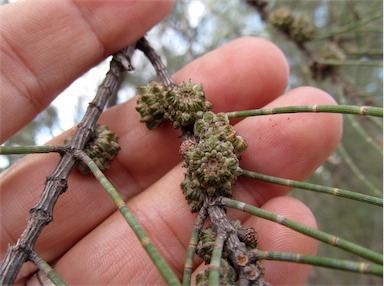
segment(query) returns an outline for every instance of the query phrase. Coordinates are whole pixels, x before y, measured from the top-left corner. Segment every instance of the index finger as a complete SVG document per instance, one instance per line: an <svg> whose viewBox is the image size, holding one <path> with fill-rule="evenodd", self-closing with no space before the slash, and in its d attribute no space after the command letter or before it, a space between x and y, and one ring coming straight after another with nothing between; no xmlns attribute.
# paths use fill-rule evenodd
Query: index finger
<svg viewBox="0 0 384 286"><path fill-rule="evenodd" d="M170 10L172 1L47 1L26 1L5 5L0 9L1 57L2 62L0 66L2 77L0 88L0 121L8 124L0 124L0 140L3 142L40 112L67 86L74 80L105 57L125 47L142 37L147 30L161 19Z"/></svg>

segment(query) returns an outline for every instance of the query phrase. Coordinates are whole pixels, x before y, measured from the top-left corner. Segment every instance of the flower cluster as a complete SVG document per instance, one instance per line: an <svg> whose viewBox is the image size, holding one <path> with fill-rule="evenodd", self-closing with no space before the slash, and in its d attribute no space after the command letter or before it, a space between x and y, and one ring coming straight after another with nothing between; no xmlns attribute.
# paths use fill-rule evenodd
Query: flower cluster
<svg viewBox="0 0 384 286"><path fill-rule="evenodd" d="M290 38L298 44L301 45L313 39L316 31L314 24L304 15L300 15L296 17L293 15L290 9L283 7L272 12L268 20L272 26L288 35Z"/></svg>
<svg viewBox="0 0 384 286"><path fill-rule="evenodd" d="M184 166L187 170L184 181L181 185L184 194L193 212L199 211L203 204L206 196L223 196L230 197L237 178L242 172L239 166L239 156L247 147L245 140L234 131L228 120L227 116L223 113L216 114L212 112L206 112L200 119L195 122L194 129L194 138L185 140L189 144L182 144L180 151L185 160Z"/></svg>
<svg viewBox="0 0 384 286"><path fill-rule="evenodd" d="M184 82L177 86L170 92L166 95L167 109L167 119L171 122L173 122L173 126L176 128L192 126L197 118L201 116L205 112L211 110L212 104L206 101L205 95L201 84L194 84L190 79L188 82Z"/></svg>
<svg viewBox="0 0 384 286"><path fill-rule="evenodd" d="M192 212L200 211L206 197L223 196L230 197L237 178L243 172L239 167L239 158L241 154L247 147L247 143L232 127L227 116L223 113L216 114L211 112L212 104L207 101L201 84L195 84L190 80L169 90L162 84L151 82L146 86L138 89L140 95L136 108L141 116L140 120L145 123L149 129L155 128L165 121L170 121L175 128L182 128L184 136L180 151L185 160L184 166L187 170L184 180L180 185Z"/></svg>
<svg viewBox="0 0 384 286"><path fill-rule="evenodd" d="M199 141L207 140L206 139L214 136L218 140L226 142L230 142L234 149L234 153L238 156L247 149L247 144L245 140L240 136L237 133L230 124L228 117L224 113L220 113L216 114L212 112L206 112L201 119L196 122L194 128L194 132L195 136L197 136Z"/></svg>
<svg viewBox="0 0 384 286"><path fill-rule="evenodd" d="M139 95L136 110L141 114L140 121L145 123L148 129L152 129L157 127L164 121L164 117L166 112L164 99L168 92L167 88L163 84L152 81L147 86L143 86L138 88Z"/></svg>
<svg viewBox="0 0 384 286"><path fill-rule="evenodd" d="M172 89L167 89L163 84L152 81L146 86L138 88L139 96L136 109L141 114L140 121L145 122L147 128L152 129L159 126L162 122L167 121L172 122L175 128L186 127L193 127L195 120L205 112L211 110L212 104L207 101L201 84L195 84L190 80L180 84Z"/></svg>
<svg viewBox="0 0 384 286"><path fill-rule="evenodd" d="M185 161L184 166L188 169L183 182L181 185L183 192L193 212L198 210L202 207L205 196L231 196L231 192L237 178L241 173L237 156L233 153L233 147L230 142L220 141L215 137L210 137L209 139L201 141L195 146L188 149L184 155Z"/></svg>
<svg viewBox="0 0 384 286"><path fill-rule="evenodd" d="M120 149L118 142L118 138L116 134L111 131L108 126L104 125L96 125L90 139L86 145L84 151L96 164L101 171L109 169L110 164L117 154ZM90 172L88 167L84 162L79 161L76 166L82 174L86 174ZM65 143L70 142L71 137L66 139Z"/></svg>

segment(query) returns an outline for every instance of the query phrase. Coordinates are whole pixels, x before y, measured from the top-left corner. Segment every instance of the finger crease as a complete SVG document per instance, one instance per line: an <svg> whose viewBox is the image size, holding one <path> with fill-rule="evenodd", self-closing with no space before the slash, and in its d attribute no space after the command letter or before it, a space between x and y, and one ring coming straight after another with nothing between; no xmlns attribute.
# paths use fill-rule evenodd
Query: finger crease
<svg viewBox="0 0 384 286"><path fill-rule="evenodd" d="M12 86L20 92L14 95L20 96L27 100L32 106L36 112L40 111L38 107L41 105L40 97L36 97L32 91L33 90L37 89L36 93L44 94L44 91L47 89L43 82L39 77L29 66L26 60L20 54L15 51L4 33L3 34L3 44L4 48L3 53L8 55L15 63L14 66L20 66L23 74L21 78L28 78L28 81L19 80L15 83L16 82L11 82ZM26 82L30 83L32 80L32 84L27 84ZM10 81L13 79L9 79Z"/></svg>

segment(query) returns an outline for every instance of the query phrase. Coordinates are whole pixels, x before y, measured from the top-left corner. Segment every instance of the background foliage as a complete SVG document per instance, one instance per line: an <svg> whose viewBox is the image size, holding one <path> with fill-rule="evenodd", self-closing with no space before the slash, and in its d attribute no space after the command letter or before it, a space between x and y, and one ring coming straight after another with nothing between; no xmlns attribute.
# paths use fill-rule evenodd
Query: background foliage
<svg viewBox="0 0 384 286"><path fill-rule="evenodd" d="M280 7L287 7L296 15L304 15L313 20L317 30L314 40L305 46L313 54L309 55L283 34L271 27L248 2L236 0L221 1L215 0L178 0L172 13L161 23L149 32L148 38L161 55L171 71L175 71L194 59L236 38L243 36L257 36L269 39L281 48L287 57L291 68L291 74L288 89L304 85L316 86L328 92L341 104L382 106L383 83L382 50L383 4L381 0L362 0L312 1L304 0L268 1L266 9L268 13ZM382 150L382 124L381 119L351 116L344 116L344 132L342 145L309 180L313 182L374 195L382 196L383 179ZM382 209L347 200L298 190L294 190L291 194L307 203L317 218L320 229L348 239L375 250L381 250L383 229ZM107 64L103 63L76 82L58 100L65 97L71 109L77 105L77 110L68 115L68 109L53 104L32 122L8 141L6 145L23 145L40 144L75 123L85 111L87 101L94 96L97 86L94 77L101 81L107 68ZM345 89L333 78L312 77L309 66L310 57L318 55L325 44L330 41L338 46L346 59L338 64L337 75L346 85ZM141 72L132 74L120 83L122 87L108 105L112 105L124 101L136 94L136 86L145 84L156 76L152 68L141 56L136 54L133 65ZM308 284L382 284L382 280L375 277L347 273L321 268L314 268ZM320 245L319 254L343 258L353 258L348 254L344 254L339 250ZM0 156L0 168L4 169L17 160L17 156ZM359 60L359 64L351 64Z"/></svg>

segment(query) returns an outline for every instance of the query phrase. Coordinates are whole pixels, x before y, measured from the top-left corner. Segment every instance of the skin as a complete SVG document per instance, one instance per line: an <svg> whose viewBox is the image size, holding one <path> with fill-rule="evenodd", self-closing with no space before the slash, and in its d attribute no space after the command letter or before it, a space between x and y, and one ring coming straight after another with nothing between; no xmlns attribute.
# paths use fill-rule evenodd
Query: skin
<svg viewBox="0 0 384 286"><path fill-rule="evenodd" d="M172 2L144 1L69 1L30 1L2 6L0 12L2 77L0 90L1 142L5 141L47 106L63 89L84 72L109 55L134 42L171 11ZM82 176L75 171L70 178L68 191L59 199L54 212L54 221L45 228L35 247L36 251L49 262L68 284L106 284L155 285L164 283L134 235L93 176ZM196 214L191 214L179 187L184 171L178 151L180 133L166 124L150 132L139 122L134 99L105 111L99 122L107 125L120 137L121 151L106 174L150 236L161 253L181 279L185 255ZM325 92L311 87L300 87L283 94L288 81L289 69L285 57L275 45L263 39L247 37L235 40L195 60L174 75L176 83L190 79L202 83L207 97L214 105L214 112L239 110L288 105L334 104L334 100ZM341 116L332 114L291 114L248 118L238 122L234 127L249 142L249 147L242 157L241 165L244 169L297 180L304 180L333 152L341 137ZM45 179L53 170L59 159L58 154L30 155L1 174L0 186L1 194L1 258L9 243L14 244L25 227L29 209L34 206L43 188ZM234 198L280 214L315 228L317 223L310 210L296 199L284 196L290 190L286 188L241 177L234 191ZM244 226L255 226L259 234L259 247L264 250L294 252L314 255L318 243L282 226L229 209L228 216L242 220ZM263 261L266 272L265 279L273 284L290 285L305 284L311 268L297 264ZM37 269L29 263L24 265L16 283L24 284ZM51 140L48 144L61 144L69 132ZM202 260L196 258L194 267L198 267Z"/></svg>

